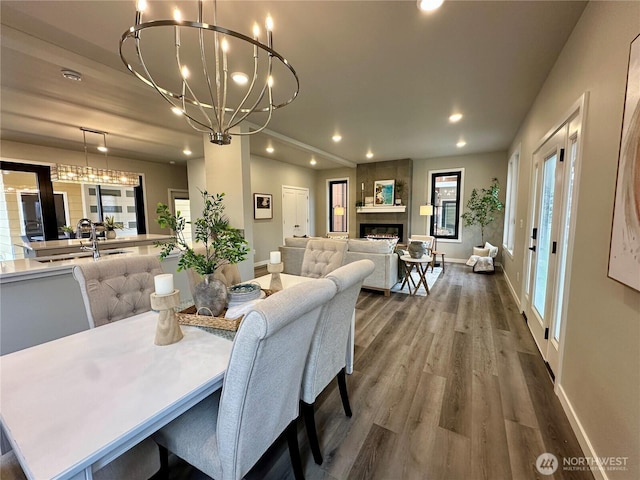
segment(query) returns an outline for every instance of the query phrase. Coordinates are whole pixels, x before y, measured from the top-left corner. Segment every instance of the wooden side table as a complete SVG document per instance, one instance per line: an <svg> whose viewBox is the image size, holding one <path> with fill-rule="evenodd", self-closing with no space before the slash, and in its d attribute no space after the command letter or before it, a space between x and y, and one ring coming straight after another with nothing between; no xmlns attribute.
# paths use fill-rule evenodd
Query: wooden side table
<svg viewBox="0 0 640 480"><path fill-rule="evenodd" d="M401 289L404 288L405 284L408 284L410 295L415 295L420 287L421 283L425 288L427 294L431 293L425 276L428 268L433 262L433 257L425 255L420 258L414 258L409 255L404 255L399 258L404 263L405 269L405 277L402 284ZM415 266L420 278L417 284L414 281L411 275L414 266ZM411 289L412 284L414 288L413 293Z"/></svg>
<svg viewBox="0 0 640 480"><path fill-rule="evenodd" d="M432 257L432 261L431 265L432 271L433 273L433 270L435 262L437 255L441 255L442 270L444 274L445 270L445 252L436 251L432 251L431 253Z"/></svg>

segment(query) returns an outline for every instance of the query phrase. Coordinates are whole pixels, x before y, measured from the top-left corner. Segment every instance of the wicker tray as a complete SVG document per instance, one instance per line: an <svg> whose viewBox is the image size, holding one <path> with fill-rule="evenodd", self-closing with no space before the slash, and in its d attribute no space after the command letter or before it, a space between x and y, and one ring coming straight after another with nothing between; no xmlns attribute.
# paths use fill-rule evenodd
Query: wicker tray
<svg viewBox="0 0 640 480"><path fill-rule="evenodd" d="M221 317L202 315L197 314L195 306L191 306L175 314L179 323L185 325L206 327L232 331L237 331L238 328L244 316L242 315L235 319L224 318L224 314L226 313L226 308L222 313ZM265 296L270 296L273 292L268 289L261 289L265 292Z"/></svg>
<svg viewBox="0 0 640 480"><path fill-rule="evenodd" d="M224 318L224 314L226 310L222 312L222 317L209 316L205 315L198 315L196 312L195 305L175 314L179 323L183 325L199 326L204 327L214 328L232 331L237 331L238 328L244 315L242 315L235 319Z"/></svg>

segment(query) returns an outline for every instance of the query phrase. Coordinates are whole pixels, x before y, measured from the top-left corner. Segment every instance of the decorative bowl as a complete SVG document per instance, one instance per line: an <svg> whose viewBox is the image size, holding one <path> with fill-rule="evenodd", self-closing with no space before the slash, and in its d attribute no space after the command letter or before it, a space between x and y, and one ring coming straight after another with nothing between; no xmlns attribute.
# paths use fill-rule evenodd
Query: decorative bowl
<svg viewBox="0 0 640 480"><path fill-rule="evenodd" d="M262 292L259 284L255 283L240 283L232 286L228 288L228 295L229 305L238 304L253 300L259 298Z"/></svg>

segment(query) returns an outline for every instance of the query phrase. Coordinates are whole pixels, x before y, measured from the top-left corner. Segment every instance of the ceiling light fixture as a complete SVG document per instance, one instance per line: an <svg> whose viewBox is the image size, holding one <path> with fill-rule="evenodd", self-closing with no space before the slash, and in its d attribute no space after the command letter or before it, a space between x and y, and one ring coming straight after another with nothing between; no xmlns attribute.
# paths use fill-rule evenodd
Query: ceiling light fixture
<svg viewBox="0 0 640 480"><path fill-rule="evenodd" d="M466 141L462 140L459 140L456 144L457 147L460 148L464 147L466 145Z"/></svg>
<svg viewBox="0 0 640 480"><path fill-rule="evenodd" d="M183 150L183 154L188 156L192 155L192 151L189 149L186 148Z"/></svg>
<svg viewBox="0 0 640 480"><path fill-rule="evenodd" d="M52 182L60 182L84 184L85 183L115 185L134 186L139 186L139 175L136 173L113 170L109 169L106 142L106 132L80 127L80 129L83 133L83 140L85 156L85 166L79 165L74 165L54 164L51 168L51 178ZM102 144L97 148L105 153L105 169L96 168L88 166L88 150L86 137L86 133L102 135Z"/></svg>
<svg viewBox="0 0 640 480"><path fill-rule="evenodd" d="M266 149L266 152L270 153L270 154L274 152L274 148L272 146L268 146Z"/></svg>
<svg viewBox="0 0 640 480"><path fill-rule="evenodd" d="M183 114L183 112L180 108L174 107L172 107L171 110L174 114L179 116Z"/></svg>
<svg viewBox="0 0 640 480"><path fill-rule="evenodd" d="M234 82L239 85L245 85L249 82L249 78L248 77L245 73L241 72L233 72L231 76Z"/></svg>
<svg viewBox="0 0 640 480"><path fill-rule="evenodd" d="M336 142L336 143L341 141L342 140L342 136L339 134L334 134L332 138L333 141Z"/></svg>
<svg viewBox="0 0 640 480"><path fill-rule="evenodd" d="M369 159L373 158L374 154L373 156L373 153L370 151L366 153L366 158Z"/></svg>
<svg viewBox="0 0 640 480"><path fill-rule="evenodd" d="M316 158L311 158L310 163L310 164L315 166L317 163L318 162L314 159Z"/></svg>
<svg viewBox="0 0 640 480"><path fill-rule="evenodd" d="M266 45L259 40L260 29L254 24L253 38L217 25L217 0L209 1L213 7L212 21L206 21L203 17L203 0L198 0L196 21L183 20L179 10L174 10L174 18L141 22L147 1L139 0L136 5L135 24L122 34L120 41L120 56L127 68L139 79L156 90L171 105L182 110L189 125L199 132L208 133L211 143L226 145L231 142L231 135L248 135L258 133L265 129L271 119L273 111L291 103L299 94L299 81L296 71L283 56L273 49L273 19L266 17ZM253 75L245 92L237 92L228 84L229 66L237 64L242 66L244 61L253 63ZM144 56L142 52L157 51L157 46L163 36L174 46L156 61L149 56ZM176 64L179 80L174 84L159 85L160 78L166 78L166 67L172 64ZM279 86L292 92L282 102L274 100L274 78L277 72ZM229 132L246 119L262 126L247 132ZM192 62L189 68L185 62Z"/></svg>
<svg viewBox="0 0 640 480"><path fill-rule="evenodd" d="M417 4L419 9L423 11L430 12L437 10L442 4L443 4L444 0L417 0Z"/></svg>
<svg viewBox="0 0 640 480"><path fill-rule="evenodd" d="M454 123L456 123L460 121L463 117L464 116L460 113L455 113L449 116L449 122Z"/></svg>

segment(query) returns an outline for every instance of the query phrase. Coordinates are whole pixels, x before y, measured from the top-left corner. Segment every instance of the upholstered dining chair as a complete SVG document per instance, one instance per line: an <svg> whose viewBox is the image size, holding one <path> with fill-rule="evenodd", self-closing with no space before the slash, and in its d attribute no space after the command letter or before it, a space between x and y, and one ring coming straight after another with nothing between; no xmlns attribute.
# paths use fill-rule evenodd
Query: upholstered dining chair
<svg viewBox="0 0 640 480"><path fill-rule="evenodd" d="M160 445L216 480L240 479L247 473L276 439L286 430L295 478L304 478L298 448L296 422L299 413L300 386L304 367L312 337L324 306L334 297L336 286L330 279L318 279L295 285L269 296L245 316L236 334L221 392L210 396L155 433L153 437Z"/></svg>
<svg viewBox="0 0 640 480"><path fill-rule="evenodd" d="M301 270L301 276L316 278L322 277L339 267L343 264L347 248L347 242L327 239L313 239L308 241L303 258Z"/></svg>
<svg viewBox="0 0 640 480"><path fill-rule="evenodd" d="M86 310L90 328L96 327L151 310L150 294L154 292L154 276L163 273L159 260L156 256L148 255L131 256L102 260L96 262L77 265L73 268L73 276L79 283Z"/></svg>
<svg viewBox="0 0 640 480"><path fill-rule="evenodd" d="M375 265L370 259L353 262L338 268L324 277L335 283L337 290L335 297L324 310L314 334L304 370L301 393L301 405L310 445L315 462L320 465L323 461L316 430L314 414L314 405L317 397L333 379L337 377L340 395L345 413L350 418L352 414L347 391L345 373L347 344L356 302L364 279L374 271Z"/></svg>
<svg viewBox="0 0 640 480"><path fill-rule="evenodd" d="M73 269L73 275L79 283L88 318L90 328L97 327L151 310L150 295L155 290L154 276L163 273L157 256L130 256L77 265ZM158 446L149 438L144 440L93 474L94 479L105 480L125 478L129 480L147 480L161 469Z"/></svg>

